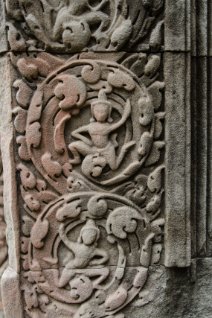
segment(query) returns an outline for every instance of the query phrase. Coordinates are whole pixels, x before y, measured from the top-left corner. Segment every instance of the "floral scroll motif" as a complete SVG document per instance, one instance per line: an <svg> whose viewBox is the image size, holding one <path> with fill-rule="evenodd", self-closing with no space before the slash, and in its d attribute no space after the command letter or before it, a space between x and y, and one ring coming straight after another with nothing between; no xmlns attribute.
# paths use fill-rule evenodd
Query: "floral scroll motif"
<svg viewBox="0 0 212 318"><path fill-rule="evenodd" d="M125 0L102 0L98 1L92 0L39 0L35 1L29 0L6 0L6 9L8 17L8 40L12 51L39 50L53 50L57 52L80 52L88 48L97 51L118 51L122 49L126 43L129 49L134 49L147 39L150 47L157 48L162 45L162 33L163 17L162 12L164 0L144 1L134 0L133 5L131 1Z"/></svg>
<svg viewBox="0 0 212 318"><path fill-rule="evenodd" d="M151 221L147 213L127 199L114 194L109 194L92 192L88 193L82 192L78 194L64 195L49 205L37 219L32 228L29 243L29 248L32 252L29 256L29 270L25 274L29 281L33 280L41 291L57 301L62 301L70 305L79 304L73 317L79 317L87 307L96 317L110 317L117 313L139 294L147 279L148 267L151 263L153 255L152 249L155 243L161 244L163 220ZM104 236L108 242L110 249L106 250L101 245ZM66 249L67 260L62 259L62 249ZM128 259L128 246L131 247L130 259ZM99 304L99 296L103 300ZM101 212L96 209L97 204ZM72 239L73 232L76 238ZM111 264L114 268L111 273ZM114 255L118 255L114 261ZM33 309L28 306L28 310ZM90 204L91 200L94 205Z"/></svg>
<svg viewBox="0 0 212 318"><path fill-rule="evenodd" d="M30 317L45 317L49 315L65 317L121 318L125 307L141 295L148 277L149 267L160 262L163 240L163 230L164 222L162 210L163 202L163 128L162 91L165 85L159 79L160 55L135 54L121 58L122 62L75 56L65 61L40 52L37 56L10 57L17 71L23 77L14 82L14 127L16 132L17 154L17 172L20 179L20 190L23 209L22 218L22 288L25 301L25 310Z"/></svg>

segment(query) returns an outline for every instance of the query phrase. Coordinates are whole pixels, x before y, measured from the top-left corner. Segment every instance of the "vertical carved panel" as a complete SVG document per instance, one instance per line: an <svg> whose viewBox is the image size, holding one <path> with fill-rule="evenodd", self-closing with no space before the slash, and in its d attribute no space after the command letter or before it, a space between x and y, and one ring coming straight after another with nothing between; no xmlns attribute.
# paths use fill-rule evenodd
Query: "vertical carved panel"
<svg viewBox="0 0 212 318"><path fill-rule="evenodd" d="M190 155L190 81L191 41L190 0L178 2L158 0L61 0L5 0L6 28L9 54L1 59L2 82L0 95L2 110L3 162L5 166L5 206L9 247L9 265L3 276L2 287L6 318L16 317L37 318L57 317L90 318L137 318L141 311L141 307L153 301L156 294L160 292L158 286L164 267L188 267L191 261L190 230L190 180L191 176Z"/></svg>
<svg viewBox="0 0 212 318"><path fill-rule="evenodd" d="M164 168L163 149L163 120L165 115L162 105L162 91L165 84L159 80L161 58L159 54L145 54L121 55L112 55L106 60L93 53L92 58L86 54L65 60L59 59L45 53L34 55L11 56L11 60L16 70L17 78L13 83L14 103L13 113L17 152L16 161L17 174L20 181L19 194L19 204L21 212L21 281L24 303L24 311L31 317L45 317L44 312L52 313L56 310L57 314L65 317L71 312L73 317L85 317L89 311L94 317L114 317L133 301L139 302L139 298L148 278L148 268L152 265L159 264L163 241L163 172ZM139 60L141 67L135 67Z"/></svg>

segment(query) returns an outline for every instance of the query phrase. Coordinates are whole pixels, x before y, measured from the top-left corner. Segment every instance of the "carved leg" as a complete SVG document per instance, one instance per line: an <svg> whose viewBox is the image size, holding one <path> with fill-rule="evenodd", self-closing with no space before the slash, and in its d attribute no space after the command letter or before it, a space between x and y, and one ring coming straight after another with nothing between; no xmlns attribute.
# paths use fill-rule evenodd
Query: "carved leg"
<svg viewBox="0 0 212 318"><path fill-rule="evenodd" d="M91 147L83 142L84 141L78 141L70 143L68 147L71 152L73 156L73 159L70 159L70 163L72 164L76 164L76 165L81 163L81 159L80 154L84 156L88 155L93 153L92 148L93 147Z"/></svg>
<svg viewBox="0 0 212 318"><path fill-rule="evenodd" d="M97 289L102 289L102 286L99 285L108 277L109 273L109 269L107 268L100 268L98 269L88 269L85 271L85 275L89 277L97 277L93 282L93 287Z"/></svg>
<svg viewBox="0 0 212 318"><path fill-rule="evenodd" d="M75 275L75 271L74 271L71 269L69 269L65 268L62 273L60 278L59 278L57 283L58 287L62 288L69 283L69 282Z"/></svg>
<svg viewBox="0 0 212 318"><path fill-rule="evenodd" d="M125 144L124 144L118 157L116 161L116 169L118 168L124 158L124 157L130 147L131 148L134 144L135 146L135 141L130 141L132 142L129 142Z"/></svg>

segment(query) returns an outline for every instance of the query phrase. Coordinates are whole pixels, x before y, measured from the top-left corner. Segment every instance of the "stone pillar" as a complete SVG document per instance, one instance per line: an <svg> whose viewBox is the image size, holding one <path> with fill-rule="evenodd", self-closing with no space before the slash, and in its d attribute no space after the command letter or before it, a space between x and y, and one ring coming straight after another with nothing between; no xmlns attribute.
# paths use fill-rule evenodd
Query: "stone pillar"
<svg viewBox="0 0 212 318"><path fill-rule="evenodd" d="M0 27L1 44L0 71L2 79L0 89L1 111L1 144L4 178L4 212L7 225L8 263L1 280L4 314L5 318L46 318L50 317L97 318L156 318L200 317L209 318L212 308L205 303L211 291L208 279L212 248L211 194L211 112L209 108L211 98L210 89L211 83L210 38L206 36L210 27L210 5L204 1L186 0L92 0L1 0L2 20Z"/></svg>

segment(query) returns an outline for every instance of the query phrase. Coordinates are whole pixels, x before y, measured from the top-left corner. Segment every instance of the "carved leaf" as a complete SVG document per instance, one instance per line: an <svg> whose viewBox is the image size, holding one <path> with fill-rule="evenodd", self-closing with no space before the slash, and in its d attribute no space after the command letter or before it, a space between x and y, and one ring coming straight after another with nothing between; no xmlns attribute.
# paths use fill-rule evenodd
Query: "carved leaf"
<svg viewBox="0 0 212 318"><path fill-rule="evenodd" d="M128 296L128 292L127 291L124 287L120 286L117 290L108 297L105 302L106 309L107 311L111 311L116 309L123 305L126 300Z"/></svg>
<svg viewBox="0 0 212 318"><path fill-rule="evenodd" d="M145 126L149 125L152 121L154 117L154 110L152 102L149 96L144 96L140 98L138 102L138 105L140 113L139 121L141 125Z"/></svg>
<svg viewBox="0 0 212 318"><path fill-rule="evenodd" d="M34 194L28 194L23 197L23 198L26 204L30 210L34 212L38 212L39 211L41 206L39 201L36 195Z"/></svg>
<svg viewBox="0 0 212 318"><path fill-rule="evenodd" d="M162 171L164 168L163 164L162 166L157 167L149 176L147 181L147 185L148 187L151 192L157 192L161 190L162 176Z"/></svg>
<svg viewBox="0 0 212 318"><path fill-rule="evenodd" d="M26 15L25 17L26 21L30 28L34 31L35 35L41 38L45 38L42 26L40 22L36 17L35 15L30 13L31 14Z"/></svg>
<svg viewBox="0 0 212 318"><path fill-rule="evenodd" d="M8 26L8 40L11 50L14 51L22 52L26 50L26 45L25 41L20 32L16 29L12 23L9 23Z"/></svg>
<svg viewBox="0 0 212 318"><path fill-rule="evenodd" d="M108 209L107 201L100 197L102 196L96 196L92 197L89 201L87 206L88 210L89 216L93 218L102 218L104 216Z"/></svg>
<svg viewBox="0 0 212 318"><path fill-rule="evenodd" d="M31 230L34 224L33 219L26 215L25 214L22 218L22 231L25 236L30 236Z"/></svg>
<svg viewBox="0 0 212 318"><path fill-rule="evenodd" d="M133 286L136 288L140 288L143 287L144 283L145 284L147 277L148 273L148 269L146 268L139 268L138 272L135 277L133 282Z"/></svg>
<svg viewBox="0 0 212 318"><path fill-rule="evenodd" d="M123 21L119 27L114 31L111 37L111 43L113 47L117 50L119 50L126 42L129 38L132 32L132 23L130 19Z"/></svg>
<svg viewBox="0 0 212 318"><path fill-rule="evenodd" d="M150 37L150 46L154 48L154 49L158 48L162 45L163 39L163 32L162 32L164 21L159 21L156 26L153 30Z"/></svg>
<svg viewBox="0 0 212 318"><path fill-rule="evenodd" d="M63 154L65 151L65 145L64 138L62 138L60 137L64 135L65 126L67 122L71 117L71 114L63 111L61 109L61 112L59 113L61 117L59 118L56 117L55 122L56 123L54 133L54 147L56 152L60 154ZM73 110L72 113L73 115Z"/></svg>
<svg viewBox="0 0 212 318"><path fill-rule="evenodd" d="M13 83L13 87L17 89L16 98L17 101L20 106L24 108L28 108L32 94L32 90L23 80L19 79Z"/></svg>
<svg viewBox="0 0 212 318"><path fill-rule="evenodd" d="M27 190L35 188L37 182L35 177L33 173L24 165L20 163L17 167L17 170L20 171L20 175L21 181L22 184L26 191Z"/></svg>
<svg viewBox="0 0 212 318"><path fill-rule="evenodd" d="M163 130L163 126L161 121L164 119L165 115L165 113L163 112L158 112L160 113L156 113L155 116L155 124L154 135L154 139L156 139L160 138L161 135Z"/></svg>
<svg viewBox="0 0 212 318"><path fill-rule="evenodd" d="M150 153L145 163L145 166L150 166L154 164L160 159L161 154L161 150L164 146L166 144L162 141L155 141L152 146L151 152Z"/></svg>
<svg viewBox="0 0 212 318"><path fill-rule="evenodd" d="M156 194L156 196L155 194L147 205L146 207L146 211L149 213L154 213L160 208L161 200L161 194Z"/></svg>
<svg viewBox="0 0 212 318"><path fill-rule="evenodd" d="M146 156L149 152L152 146L153 139L152 135L148 132L144 132L141 137L138 150L139 155L143 156L142 157Z"/></svg>
<svg viewBox="0 0 212 318"><path fill-rule="evenodd" d="M67 188L69 192L79 192L77 191L84 189L82 190L87 190L90 188L88 187L87 187L83 181L71 175L70 175L67 180Z"/></svg>
<svg viewBox="0 0 212 318"><path fill-rule="evenodd" d="M41 137L41 126L39 122L34 122L28 127L27 134L27 140L30 146L34 148L38 147L40 145Z"/></svg>
<svg viewBox="0 0 212 318"><path fill-rule="evenodd" d="M27 112L27 111L19 107L18 107L14 109L13 112L16 116L14 121L14 125L16 129L16 131L20 133L24 133L26 128Z"/></svg>
<svg viewBox="0 0 212 318"><path fill-rule="evenodd" d="M128 233L134 233L137 227L137 222L138 220L142 220L142 218L138 212L134 209L130 207L119 207L114 210L109 216L107 220L107 233L109 234L113 234L117 237L122 239L126 238Z"/></svg>
<svg viewBox="0 0 212 318"><path fill-rule="evenodd" d="M148 91L152 98L153 105L155 110L159 109L160 105L161 107L162 96L161 91L164 87L165 85L164 83L159 81L155 81L152 85L148 87Z"/></svg>
<svg viewBox="0 0 212 318"><path fill-rule="evenodd" d="M100 66L96 63L91 64L93 65L87 65L83 67L81 74L83 79L88 83L92 84L96 83L100 80L101 74L101 70Z"/></svg>
<svg viewBox="0 0 212 318"><path fill-rule="evenodd" d="M17 144L20 145L18 149L18 153L20 158L26 161L30 160L31 158L29 154L26 142L26 137L24 136L18 136L16 139Z"/></svg>
<svg viewBox="0 0 212 318"><path fill-rule="evenodd" d="M29 242L29 238L23 237L21 237L21 252L23 253L27 253L28 251Z"/></svg>
<svg viewBox="0 0 212 318"><path fill-rule="evenodd" d="M120 70L115 70L114 72L110 72L108 76L108 82L114 87L119 88L123 88L128 91L132 91L135 87L135 83L131 77L127 74L123 72Z"/></svg>
<svg viewBox="0 0 212 318"><path fill-rule="evenodd" d="M31 231L31 241L34 247L38 249L42 248L44 246L44 242L43 241L47 234L49 229L49 224L48 220L44 219L45 220L38 219L34 225Z"/></svg>
<svg viewBox="0 0 212 318"><path fill-rule="evenodd" d="M40 120L41 113L42 111L43 95L43 91L38 88L35 92L32 98L31 102L31 106L33 110L34 111L29 112L28 117L28 122L29 124L33 124L35 122Z"/></svg>
<svg viewBox="0 0 212 318"><path fill-rule="evenodd" d="M47 186L45 181L40 179L38 179L37 182L36 187L39 192L46 190Z"/></svg>
<svg viewBox="0 0 212 318"><path fill-rule="evenodd" d="M62 172L62 168L60 164L56 161L53 161L49 152L48 152L44 154L41 159L43 167L49 176L54 179L60 176Z"/></svg>
<svg viewBox="0 0 212 318"><path fill-rule="evenodd" d="M39 304L39 308L40 308L42 312L46 312L46 307L50 302L50 301L47 295L43 294L41 294L41 296L40 294L38 298ZM37 317L39 318L39 316Z"/></svg>
<svg viewBox="0 0 212 318"><path fill-rule="evenodd" d="M38 301L37 294L33 288L34 287L28 288L30 287L26 286L24 288L24 298L26 303L27 309L32 310L30 309L38 307Z"/></svg>
<svg viewBox="0 0 212 318"><path fill-rule="evenodd" d="M162 249L162 244L158 244L160 243L156 244L153 244L152 251L152 259L151 263L154 264L158 264L160 260Z"/></svg>
<svg viewBox="0 0 212 318"><path fill-rule="evenodd" d="M136 186L136 187L134 186L133 188L126 193L127 198L129 198L132 202L136 203L139 206L145 202L147 197L145 193L144 188L141 186Z"/></svg>
<svg viewBox="0 0 212 318"><path fill-rule="evenodd" d="M59 105L60 108L65 111L69 110L74 107L76 107L82 105L85 101L87 93L86 90L84 83L74 76L66 74L67 75L61 75L56 78L60 81L59 82L54 89L55 96L60 100Z"/></svg>
<svg viewBox="0 0 212 318"><path fill-rule="evenodd" d="M67 219L68 218L74 218L78 216L81 212L82 211L82 207L81 205L82 201L80 199L67 203L61 208L57 210L56 216L57 220L61 222Z"/></svg>
<svg viewBox="0 0 212 318"><path fill-rule="evenodd" d="M36 80L38 77L38 69L36 65L32 63L30 63L24 58L20 58L17 63L17 66L20 72L25 78L31 82L34 80Z"/></svg>
<svg viewBox="0 0 212 318"><path fill-rule="evenodd" d="M63 173L67 178L69 177L72 172L72 164L70 162L66 162L62 167ZM68 183L67 184L68 186Z"/></svg>
<svg viewBox="0 0 212 318"><path fill-rule="evenodd" d="M145 74L149 77L153 77L156 73L160 65L160 57L157 55L152 55L148 60L148 62L145 67L145 71L144 69Z"/></svg>
<svg viewBox="0 0 212 318"><path fill-rule="evenodd" d="M162 227L164 226L165 222L166 221L162 218L155 220L151 223L151 230L154 235L154 241L156 242L160 242L161 240L161 235L163 234Z"/></svg>
<svg viewBox="0 0 212 318"><path fill-rule="evenodd" d="M57 195L51 191L43 191L39 193L39 201L46 204L52 201L57 198Z"/></svg>
<svg viewBox="0 0 212 318"><path fill-rule="evenodd" d="M141 77L144 73L144 69L146 64L147 56L145 53L139 53L138 57L136 54L136 60L130 67L131 71L134 73L139 77Z"/></svg>
<svg viewBox="0 0 212 318"><path fill-rule="evenodd" d="M142 247L140 257L140 264L145 267L148 267L150 264L151 257L152 241L153 237L154 239L154 234L152 233L150 233L145 240L144 245Z"/></svg>

